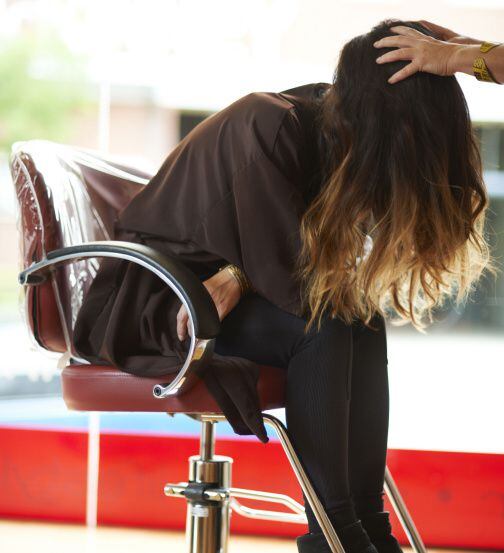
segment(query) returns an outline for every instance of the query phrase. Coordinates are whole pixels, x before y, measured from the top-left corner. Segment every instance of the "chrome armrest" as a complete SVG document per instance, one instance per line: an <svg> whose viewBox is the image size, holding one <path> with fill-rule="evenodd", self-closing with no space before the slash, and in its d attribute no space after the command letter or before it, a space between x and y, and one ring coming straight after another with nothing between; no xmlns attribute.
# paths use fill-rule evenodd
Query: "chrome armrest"
<svg viewBox="0 0 504 553"><path fill-rule="evenodd" d="M168 384L157 384L153 389L153 395L158 398L163 398L169 395L177 395L190 388L196 378L195 369L200 368L211 358L215 339L220 330L220 322L217 310L211 296L197 276L178 260L167 256L147 246L130 242L118 241L97 241L55 250L47 254L46 258L30 266L19 274L19 282L23 285L36 285L42 283L51 273L55 265L80 259L94 257L101 258L105 257L122 259L141 265L154 273L173 290L186 308L189 315L191 341L186 360L174 379Z"/></svg>

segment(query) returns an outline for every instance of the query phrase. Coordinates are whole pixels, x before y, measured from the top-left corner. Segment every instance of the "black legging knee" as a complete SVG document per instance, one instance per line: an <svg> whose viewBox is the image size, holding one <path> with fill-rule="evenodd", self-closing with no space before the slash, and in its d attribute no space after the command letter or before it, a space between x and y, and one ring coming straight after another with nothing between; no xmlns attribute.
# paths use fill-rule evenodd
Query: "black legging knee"
<svg viewBox="0 0 504 553"><path fill-rule="evenodd" d="M320 332L314 327L304 334L305 320L281 309L257 294L249 294L241 299L237 306L222 320L222 328L215 345L215 351L222 355L240 356L262 364L287 368L286 419L288 431L295 448L329 516L336 527L352 522L365 512L383 510L383 490L388 432L389 400L385 325L382 316L375 316L372 323L379 330L373 330L360 323L347 325L337 318L324 317ZM321 531L304 495L303 495L310 531Z"/></svg>

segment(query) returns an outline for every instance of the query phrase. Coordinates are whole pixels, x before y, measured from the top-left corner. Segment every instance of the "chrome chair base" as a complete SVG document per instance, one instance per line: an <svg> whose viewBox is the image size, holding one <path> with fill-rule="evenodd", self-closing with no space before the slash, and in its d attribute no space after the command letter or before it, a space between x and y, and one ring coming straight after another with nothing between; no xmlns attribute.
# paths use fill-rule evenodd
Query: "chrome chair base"
<svg viewBox="0 0 504 553"><path fill-rule="evenodd" d="M256 519L303 524L307 522L304 506L287 495L231 487L233 458L215 454L215 423L227 420L221 414L187 414L202 423L200 443L200 454L189 457L189 482L167 483L164 488L165 496L186 498L187 504L186 533L187 553L229 553L230 518L233 511L243 516ZM285 425L276 417L268 413L263 413L263 421L274 429L302 489L326 538L333 553L346 553L315 491L289 438ZM386 467L385 482L385 490L415 553L428 553L390 473ZM281 504L291 509L292 513L246 507L239 502L238 498L253 499Z"/></svg>

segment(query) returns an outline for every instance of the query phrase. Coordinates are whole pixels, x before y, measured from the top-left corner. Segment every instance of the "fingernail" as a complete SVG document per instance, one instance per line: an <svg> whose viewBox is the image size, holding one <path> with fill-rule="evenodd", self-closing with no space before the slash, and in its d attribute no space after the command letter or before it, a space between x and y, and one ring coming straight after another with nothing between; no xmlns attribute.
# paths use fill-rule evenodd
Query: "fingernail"
<svg viewBox="0 0 504 553"><path fill-rule="evenodd" d="M182 342L183 338L180 334L177 334L177 335L179 339L180 342L181 340Z"/></svg>
<svg viewBox="0 0 504 553"><path fill-rule="evenodd" d="M377 63L381 63L382 59L382 57L378 57L376 60Z"/></svg>
<svg viewBox="0 0 504 553"><path fill-rule="evenodd" d="M377 41L372 45L376 47L379 46L380 42L381 41Z"/></svg>

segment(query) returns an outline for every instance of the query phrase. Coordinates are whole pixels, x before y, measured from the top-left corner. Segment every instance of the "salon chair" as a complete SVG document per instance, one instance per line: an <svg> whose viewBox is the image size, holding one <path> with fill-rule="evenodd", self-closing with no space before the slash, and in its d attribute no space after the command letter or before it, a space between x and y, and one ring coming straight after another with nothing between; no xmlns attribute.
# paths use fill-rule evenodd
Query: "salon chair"
<svg viewBox="0 0 504 553"><path fill-rule="evenodd" d="M251 518L307 524L303 505L285 495L232 487L232 458L214 454L216 423L227 420L204 384L195 374L195 369L208 361L212 354L214 341L219 331L219 320L210 296L198 278L179 261L142 245L114 240L113 223L117 214L147 183L151 175L117 162L93 151L40 140L14 143L10 160L10 169L18 200L22 271L18 280L24 288L24 313L31 336L41 348L62 354L59 363L64 401L69 410L96 412L163 412L173 416L179 412L201 422L200 451L189 458L188 482L167 483L163 491L168 497L185 499L187 503L186 544L188 553L227 553L231 511ZM121 258L141 265L154 273L177 294L190 316L191 342L187 357L178 373L161 378L138 377L109 366L88 364L72 348L72 330L83 298L99 266L99 260L107 257ZM258 391L265 424L274 429L299 483L309 502L333 552L345 552L322 506L282 421L265 411L284 407L285 371L275 367L263 366L260 373ZM425 548L387 467L385 477L385 490L415 552L425 553ZM240 504L239 498L264 500L285 505L293 512L257 509Z"/></svg>

